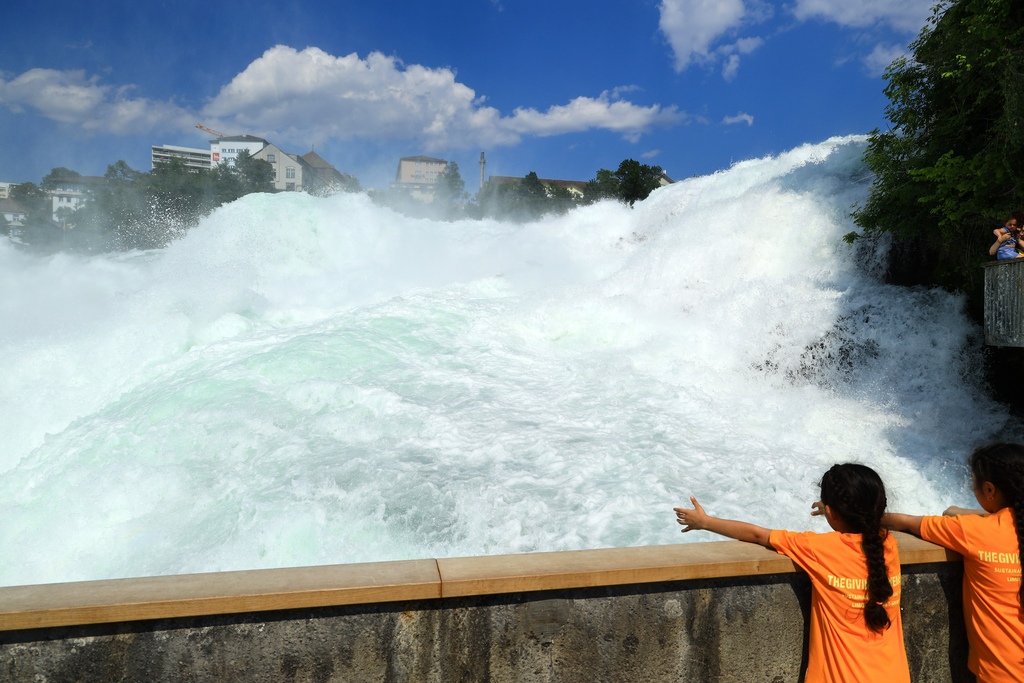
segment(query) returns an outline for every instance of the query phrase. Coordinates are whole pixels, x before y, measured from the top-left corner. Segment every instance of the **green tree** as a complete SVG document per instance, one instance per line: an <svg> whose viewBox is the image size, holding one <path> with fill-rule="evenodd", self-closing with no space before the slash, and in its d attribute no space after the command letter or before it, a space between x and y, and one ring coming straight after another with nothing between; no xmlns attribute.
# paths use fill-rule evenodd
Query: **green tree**
<svg viewBox="0 0 1024 683"><path fill-rule="evenodd" d="M887 68L885 93L890 101L885 114L893 125L888 131L872 131L864 158L875 175L869 198L852 213L863 234L891 233L912 245L918 271L907 276L914 281L968 291L975 310L980 302L980 262L993 240L991 231L1009 211L1020 208L1024 190L1024 8L1024 3L1010 0L944 0L935 6L931 19L911 46L913 57L898 59ZM850 242L861 235L852 232L846 239Z"/></svg>
<svg viewBox="0 0 1024 683"><path fill-rule="evenodd" d="M497 183L493 181L488 181L477 194L477 203L478 211L481 217L487 216L498 218L508 217L514 202L513 198L516 188L513 183Z"/></svg>
<svg viewBox="0 0 1024 683"><path fill-rule="evenodd" d="M12 186L10 193L11 198L18 202L29 213L36 211L50 211L50 198L47 192L35 184L30 182L25 182Z"/></svg>
<svg viewBox="0 0 1024 683"><path fill-rule="evenodd" d="M531 171L519 181L500 183L488 182L478 195L479 208L482 215L518 221L534 220L555 208L548 189L539 178L536 172Z"/></svg>
<svg viewBox="0 0 1024 683"><path fill-rule="evenodd" d="M77 240L85 240L91 249L102 250L114 249L119 250L147 249L165 246L166 242L155 235L150 216L150 203L147 174L134 169L122 160L108 166L104 177L106 182L94 188L90 198L78 212L75 229Z"/></svg>
<svg viewBox="0 0 1024 683"><path fill-rule="evenodd" d="M57 185L59 180L63 180L79 178L80 174L76 171L63 167L55 167L41 180L41 187L47 190L54 189Z"/></svg>
<svg viewBox="0 0 1024 683"><path fill-rule="evenodd" d="M42 250L51 250L59 247L62 235L59 228L52 218L52 202L49 194L42 188L31 182L24 182L11 187L10 196L25 210L26 214L21 230L21 240L31 247Z"/></svg>
<svg viewBox="0 0 1024 683"><path fill-rule="evenodd" d="M566 213L573 208L579 203L578 196L566 187L562 187L553 184L547 186L548 196L548 210L555 213L562 214Z"/></svg>
<svg viewBox="0 0 1024 683"><path fill-rule="evenodd" d="M536 219L545 214L548 208L549 194L547 188L541 181L536 172L531 171L521 180L512 186L512 192L507 196L510 201L510 214L514 219L527 221Z"/></svg>
<svg viewBox="0 0 1024 683"><path fill-rule="evenodd" d="M589 204L604 199L619 198L619 181L614 172L607 169L598 169L596 177L588 182L584 191L584 202Z"/></svg>
<svg viewBox="0 0 1024 683"><path fill-rule="evenodd" d="M530 171L516 186L516 196L523 200L533 202L542 202L548 195L546 187L540 180L536 172Z"/></svg>
<svg viewBox="0 0 1024 683"><path fill-rule="evenodd" d="M618 183L618 196L622 201L627 203L632 207L636 201L641 201L645 199L656 189L660 186L660 180L663 172L661 167L642 164L632 159L627 159L622 161L614 175Z"/></svg>
<svg viewBox="0 0 1024 683"><path fill-rule="evenodd" d="M457 162L448 162L444 170L435 179L432 201L425 207L426 211L423 215L438 219L448 220L465 216L463 201L466 199L465 184L460 174Z"/></svg>
<svg viewBox="0 0 1024 683"><path fill-rule="evenodd" d="M455 202L462 201L465 197L465 183L460 174L457 162L448 162L444 170L437 176L434 187L435 201L439 201L447 205Z"/></svg>
<svg viewBox="0 0 1024 683"><path fill-rule="evenodd" d="M182 159L174 158L155 166L148 179L148 193L151 198L151 212L154 218L167 224L169 229L173 226L178 226L177 230L183 230L197 222L200 218L216 208L216 194L213 190L209 172L190 169Z"/></svg>
<svg viewBox="0 0 1024 683"><path fill-rule="evenodd" d="M238 155L235 161L235 168L238 174L241 185L242 195L261 192L274 192L275 167L266 160L253 158L247 150L243 150Z"/></svg>

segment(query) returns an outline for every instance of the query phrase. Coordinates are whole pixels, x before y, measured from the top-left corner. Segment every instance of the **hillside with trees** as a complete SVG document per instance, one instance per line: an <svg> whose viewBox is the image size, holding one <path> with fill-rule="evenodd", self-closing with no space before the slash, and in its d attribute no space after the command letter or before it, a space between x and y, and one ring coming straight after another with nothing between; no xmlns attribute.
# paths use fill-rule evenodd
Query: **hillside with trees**
<svg viewBox="0 0 1024 683"><path fill-rule="evenodd" d="M893 127L871 133L865 159L875 175L869 199L852 214L862 232L848 235L846 240L882 235L894 236L888 276L896 284L938 286L966 294L970 315L982 323L984 300L982 263L988 260L993 228L999 227L1010 212L1024 208L1024 2L1017 0L944 0L935 6L930 20L911 47L912 57L897 59L886 71L887 116ZM987 349L989 382L997 397L1024 411L1019 387L1024 380L1024 353L1019 349Z"/></svg>
<svg viewBox="0 0 1024 683"><path fill-rule="evenodd" d="M865 158L875 176L869 199L853 213L862 235L892 234L898 240L890 273L895 281L907 284L930 284L967 293L973 314L980 313L982 274L979 264L987 259L993 228L1000 226L1008 213L1024 207L1024 2L1005 0L946 0L935 6L932 17L911 47L913 57L897 59L886 71L887 117L893 127L871 133Z"/></svg>

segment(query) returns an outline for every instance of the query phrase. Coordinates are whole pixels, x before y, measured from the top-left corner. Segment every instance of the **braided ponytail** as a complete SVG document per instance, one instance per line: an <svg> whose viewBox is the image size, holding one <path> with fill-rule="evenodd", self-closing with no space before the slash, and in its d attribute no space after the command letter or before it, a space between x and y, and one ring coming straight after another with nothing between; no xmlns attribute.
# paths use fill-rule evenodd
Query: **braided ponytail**
<svg viewBox="0 0 1024 683"><path fill-rule="evenodd" d="M848 525L852 533L862 534L862 546L868 570L867 597L864 613L866 623L871 630L882 633L890 624L890 620L883 604L893 595L894 590L888 576L884 554L884 540L887 533L880 526L887 502L884 484L876 472L867 466L856 464L837 464L827 471L821 480L821 502L828 505L837 516Z"/></svg>
<svg viewBox="0 0 1024 683"><path fill-rule="evenodd" d="M980 447L971 454L969 462L976 487L980 487L983 482L990 482L1001 492L1008 506L1012 509L1018 543L1018 555L1024 546L1024 445L1009 443L996 443ZM1019 605L1024 606L1024 582L1018 592Z"/></svg>

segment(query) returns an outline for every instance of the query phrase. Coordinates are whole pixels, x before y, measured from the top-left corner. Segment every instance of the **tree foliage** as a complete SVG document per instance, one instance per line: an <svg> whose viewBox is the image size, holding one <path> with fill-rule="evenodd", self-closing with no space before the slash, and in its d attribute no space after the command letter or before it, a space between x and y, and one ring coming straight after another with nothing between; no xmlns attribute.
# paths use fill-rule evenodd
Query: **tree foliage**
<svg viewBox="0 0 1024 683"><path fill-rule="evenodd" d="M454 202L461 202L465 197L465 183L460 174L458 164L454 162L448 162L444 170L437 176L435 184L435 201L449 205Z"/></svg>
<svg viewBox="0 0 1024 683"><path fill-rule="evenodd" d="M50 173L43 177L41 181L41 187L48 190L56 187L57 181L69 179L79 178L80 174L76 171L63 167L56 167L51 169Z"/></svg>
<svg viewBox="0 0 1024 683"><path fill-rule="evenodd" d="M588 182L584 191L585 203L591 203L605 199L618 199L619 195L619 181L614 172L607 169L598 169L596 177Z"/></svg>
<svg viewBox="0 0 1024 683"><path fill-rule="evenodd" d="M238 153L234 166L241 186L241 196L252 193L267 192L274 192L274 185L275 171L273 165L266 160L253 158L248 150L243 150Z"/></svg>
<svg viewBox="0 0 1024 683"><path fill-rule="evenodd" d="M656 189L660 186L661 177L663 172L661 167L642 164L632 159L627 159L622 161L614 175L618 183L618 196L620 200L627 203L632 207L636 201L641 201L645 199Z"/></svg>
<svg viewBox="0 0 1024 683"><path fill-rule="evenodd" d="M913 241L915 254L925 260L921 280L957 289L976 290L980 276L978 262L984 258L992 241L992 231L1011 210L1020 209L1024 188L1024 1L1011 0L944 0L934 7L933 15L911 47L914 56L897 60L887 68L885 93L890 101L885 114L894 126L889 130L872 132L864 158L876 176L867 202L854 211L854 218L865 234L888 233Z"/></svg>
<svg viewBox="0 0 1024 683"><path fill-rule="evenodd" d="M605 169L600 169L595 178L588 182L584 194L586 203L613 198L633 206L635 202L644 200L656 189L660 186L663 171L661 167L642 164L632 159L624 159L615 172Z"/></svg>
<svg viewBox="0 0 1024 683"><path fill-rule="evenodd" d="M52 250L60 245L62 237L59 227L52 219L52 205L51 198L48 192L34 183L28 182L11 186L10 195L26 212L26 216L22 223L20 232L22 241L32 247L43 250Z"/></svg>
<svg viewBox="0 0 1024 683"><path fill-rule="evenodd" d="M478 195L477 199L480 215L518 221L531 221L552 213L558 214L564 213L578 204L577 196L565 188L559 187L553 183L549 185L539 178L535 171L531 171L521 179L514 182L497 183L489 182Z"/></svg>
<svg viewBox="0 0 1024 683"><path fill-rule="evenodd" d="M26 182L12 188L12 196L25 208L28 215L22 233L22 240L31 247L44 250L65 249L93 252L115 250L153 249L165 246L219 206L251 193L273 191L274 170L272 164L242 152L233 165L223 163L208 171L189 169L181 159L171 159L147 173L134 169L122 160L108 166L103 183L90 183L84 202L78 210L58 209L59 224L53 221L50 197L47 190L56 187L59 182L79 178L80 174L70 169L58 166L43 178L42 187Z"/></svg>

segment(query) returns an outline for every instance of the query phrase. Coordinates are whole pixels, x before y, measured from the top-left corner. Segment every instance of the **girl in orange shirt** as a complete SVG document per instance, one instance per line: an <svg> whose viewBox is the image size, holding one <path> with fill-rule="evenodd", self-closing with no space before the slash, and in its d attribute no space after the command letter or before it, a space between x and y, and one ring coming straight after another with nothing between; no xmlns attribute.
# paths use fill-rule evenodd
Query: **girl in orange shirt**
<svg viewBox="0 0 1024 683"><path fill-rule="evenodd" d="M694 508L675 508L678 523L685 527L681 531L706 530L742 541L757 543L791 558L811 579L812 597L806 683L848 683L872 681L910 683L900 612L901 575L896 540L880 526L887 502L884 485L875 470L860 464L837 464L822 476L820 501L813 504L812 515L824 515L834 532L822 534L771 530L749 523L710 517L693 496L690 500Z"/></svg>
<svg viewBox="0 0 1024 683"><path fill-rule="evenodd" d="M886 515L882 524L892 529L911 533L963 555L964 565L963 597L965 622L970 648L968 666L980 683L1020 683L1024 678L1024 587L1022 583L1020 554L1024 530L1024 445L998 443L978 448L969 457L975 496L984 510L973 510L951 507L941 516L913 516L895 513Z"/></svg>

